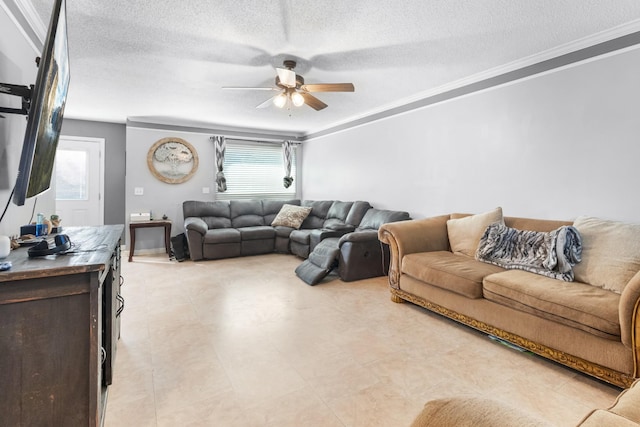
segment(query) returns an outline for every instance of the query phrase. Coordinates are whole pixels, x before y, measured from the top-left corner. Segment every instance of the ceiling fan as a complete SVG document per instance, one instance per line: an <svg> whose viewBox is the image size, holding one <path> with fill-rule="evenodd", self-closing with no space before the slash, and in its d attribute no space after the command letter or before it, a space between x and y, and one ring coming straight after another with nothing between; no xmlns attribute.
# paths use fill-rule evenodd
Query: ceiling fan
<svg viewBox="0 0 640 427"><path fill-rule="evenodd" d="M283 64L285 68L276 68L277 74L275 81L275 87L223 87L223 89L246 90L266 90L279 91L279 93L257 106L256 108L265 108L270 105L273 104L280 108L289 107L293 104L296 108L305 104L318 111L329 106L311 94L317 92L354 92L354 85L351 83L333 83L305 84L304 78L293 71L296 66L296 62L292 60L285 60Z"/></svg>

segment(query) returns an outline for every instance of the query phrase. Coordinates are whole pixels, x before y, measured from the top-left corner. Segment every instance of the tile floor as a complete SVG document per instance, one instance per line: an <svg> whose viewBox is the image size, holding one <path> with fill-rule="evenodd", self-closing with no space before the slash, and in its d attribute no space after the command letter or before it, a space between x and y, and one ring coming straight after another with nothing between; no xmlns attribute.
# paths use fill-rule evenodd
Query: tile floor
<svg viewBox="0 0 640 427"><path fill-rule="evenodd" d="M461 394L492 396L524 409L559 426L573 426L593 408L610 406L620 390L536 357L506 348L483 335L409 304L391 303L385 277L345 284L334 277L312 288L295 277L294 269L301 261L293 256L273 254L216 261L176 263L160 255L138 256L123 265L125 308L113 382L110 388L105 423L106 427L145 426L349 426L407 426L428 399Z"/></svg>

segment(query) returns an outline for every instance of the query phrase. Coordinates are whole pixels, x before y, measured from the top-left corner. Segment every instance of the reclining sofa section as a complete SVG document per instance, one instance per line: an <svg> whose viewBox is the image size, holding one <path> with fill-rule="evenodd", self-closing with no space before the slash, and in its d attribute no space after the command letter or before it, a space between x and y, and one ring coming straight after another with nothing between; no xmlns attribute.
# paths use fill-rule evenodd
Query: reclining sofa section
<svg viewBox="0 0 640 427"><path fill-rule="evenodd" d="M295 255L306 260L320 242L328 238L333 238L335 243L339 240L345 253L340 255L340 277L344 280L357 280L386 274L386 269L381 268L383 258L388 261L388 249L378 241L377 230L386 217L392 220L409 219L408 213L375 209L367 202L317 201L297 200L242 200L220 201L184 201L183 206L184 222L191 260L196 261L206 259L218 259L275 252ZM285 204L312 208L299 229L283 226L270 226Z"/></svg>

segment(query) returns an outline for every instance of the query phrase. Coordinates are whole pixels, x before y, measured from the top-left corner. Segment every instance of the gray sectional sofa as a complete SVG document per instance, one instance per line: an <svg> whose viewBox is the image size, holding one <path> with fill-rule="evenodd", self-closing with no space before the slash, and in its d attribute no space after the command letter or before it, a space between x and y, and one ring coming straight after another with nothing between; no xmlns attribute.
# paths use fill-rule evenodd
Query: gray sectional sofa
<svg viewBox="0 0 640 427"><path fill-rule="evenodd" d="M367 202L295 200L242 200L220 201L185 201L183 205L184 223L191 259L195 261L271 253L290 253L306 260L320 242L329 238L341 240L346 252L340 259L340 276L350 280L354 280L386 274L386 268L381 268L382 263L386 251L377 239L377 229L387 218L392 221L410 218L407 212L376 210ZM298 229L271 225L284 204L309 207L311 211Z"/></svg>

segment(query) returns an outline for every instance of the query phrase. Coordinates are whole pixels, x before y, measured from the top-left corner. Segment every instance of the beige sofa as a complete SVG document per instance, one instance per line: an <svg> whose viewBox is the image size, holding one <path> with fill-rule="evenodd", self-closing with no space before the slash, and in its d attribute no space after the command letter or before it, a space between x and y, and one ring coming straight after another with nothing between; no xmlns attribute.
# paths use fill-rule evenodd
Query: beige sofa
<svg viewBox="0 0 640 427"><path fill-rule="evenodd" d="M576 281L567 282L520 270L503 268L476 260L472 253L453 252L450 237L455 222L469 216L465 214L452 214L423 219L386 224L379 229L379 239L390 246L391 256L389 279L392 302L408 301L464 324L517 345L539 355L621 387L629 387L638 375L640 322L638 315L640 296L640 278L636 248L640 239L636 229L622 229L622 234L630 242L615 245L609 256L620 256L601 260L608 264L634 257L636 262L625 265L628 280L617 292L579 281L580 277L594 270L599 259L593 247L598 238L598 228L585 227L583 232L583 260L575 266ZM509 217L503 217L504 225L518 229L548 232L573 222ZM466 243L477 245L484 228L477 227ZM612 224L604 221L602 236L608 237ZM458 234L455 245L460 245Z"/></svg>
<svg viewBox="0 0 640 427"><path fill-rule="evenodd" d="M410 427L448 427L452 426L461 427L540 427L549 426L549 424L520 410L491 399L472 397L455 397L429 401L413 422ZM637 380L631 387L620 394L612 406L607 409L595 409L585 416L577 426L584 427L631 427L640 425L640 386Z"/></svg>

